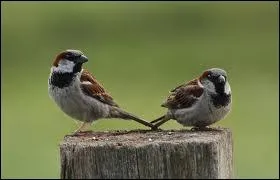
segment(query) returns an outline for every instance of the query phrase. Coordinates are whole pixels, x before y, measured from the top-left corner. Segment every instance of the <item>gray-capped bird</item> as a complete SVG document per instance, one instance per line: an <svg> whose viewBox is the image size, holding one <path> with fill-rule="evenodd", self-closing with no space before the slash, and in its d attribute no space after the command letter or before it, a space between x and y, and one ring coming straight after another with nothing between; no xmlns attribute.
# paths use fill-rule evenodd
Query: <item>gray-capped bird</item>
<svg viewBox="0 0 280 180"><path fill-rule="evenodd" d="M75 131L74 135L80 132L86 131L93 121L97 120L101 118L113 118L130 119L149 127L154 128L153 124L150 123L144 120L121 109L113 100L113 99L99 82L95 78L90 72L82 68L82 65L88 61L88 59L81 51L77 50L67 50L58 54L55 59L53 63L51 68L51 72L48 81L48 91L50 96L62 111L69 116L79 121L83 122L80 128Z"/></svg>
<svg viewBox="0 0 280 180"><path fill-rule="evenodd" d="M217 68L213 68L207 70L203 72L201 76L177 87L171 91L167 99L161 106L169 109L166 114L150 122L152 123L156 123L154 129L155 129L172 118L184 126L190 126L195 127L192 129L207 129L207 125L208 126L222 119L230 112L232 100L231 99L231 89L228 80L226 71L222 69Z"/></svg>

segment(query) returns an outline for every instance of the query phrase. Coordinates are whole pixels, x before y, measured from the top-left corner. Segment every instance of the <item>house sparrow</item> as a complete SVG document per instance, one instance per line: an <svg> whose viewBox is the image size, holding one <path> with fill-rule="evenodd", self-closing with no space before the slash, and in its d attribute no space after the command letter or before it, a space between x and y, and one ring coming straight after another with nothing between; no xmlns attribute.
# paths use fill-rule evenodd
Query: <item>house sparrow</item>
<svg viewBox="0 0 280 180"><path fill-rule="evenodd" d="M97 120L101 118L114 118L129 119L134 120L146 126L153 128L153 124L152 124L129 113L121 109L113 100L113 99L103 87L95 78L90 72L82 68L83 63L87 63L88 59L81 51L77 50L67 50L60 53L56 56L51 68L51 72L48 81L48 91L50 96L60 108L61 110L69 116L75 119L83 122L80 128L75 131L74 135L80 132L86 131L93 121Z"/></svg>
<svg viewBox="0 0 280 180"><path fill-rule="evenodd" d="M151 122L152 123L159 122L156 123L154 129L171 119L175 120L179 123L185 126L193 126L193 129L202 129L206 130L208 126L222 119L230 112L231 106L231 89L228 81L226 72L224 70L217 68L213 68L207 70L203 72L201 76L177 87L171 91L167 99L161 106L169 109L166 114Z"/></svg>

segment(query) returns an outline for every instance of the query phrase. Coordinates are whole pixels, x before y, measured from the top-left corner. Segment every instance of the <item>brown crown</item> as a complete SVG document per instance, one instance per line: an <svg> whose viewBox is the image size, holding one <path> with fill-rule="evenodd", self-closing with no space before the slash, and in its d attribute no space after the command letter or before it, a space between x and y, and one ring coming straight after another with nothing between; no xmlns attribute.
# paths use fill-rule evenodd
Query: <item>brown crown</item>
<svg viewBox="0 0 280 180"><path fill-rule="evenodd" d="M205 78L207 78L207 76L211 73L208 71L207 71L203 72L203 73L199 78L200 81Z"/></svg>
<svg viewBox="0 0 280 180"><path fill-rule="evenodd" d="M56 56L55 60L54 60L52 65L56 67L58 67L58 64L60 60L64 58L66 52L64 51L60 53Z"/></svg>

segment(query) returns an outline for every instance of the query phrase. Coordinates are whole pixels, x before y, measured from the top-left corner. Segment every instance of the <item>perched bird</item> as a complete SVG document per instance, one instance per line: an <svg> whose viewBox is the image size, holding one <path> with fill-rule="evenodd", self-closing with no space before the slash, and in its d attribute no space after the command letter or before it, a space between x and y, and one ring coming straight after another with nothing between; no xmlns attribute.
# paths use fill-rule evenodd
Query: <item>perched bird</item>
<svg viewBox="0 0 280 180"><path fill-rule="evenodd" d="M114 118L129 119L134 120L146 126L153 128L153 124L146 121L121 109L113 100L113 99L99 82L95 78L90 72L82 68L82 65L88 61L88 59L81 51L77 50L67 50L58 54L55 59L52 65L50 75L48 81L48 91L50 96L63 112L69 116L84 123L76 130L74 134L85 131L88 129L92 122L101 118Z"/></svg>
<svg viewBox="0 0 280 180"><path fill-rule="evenodd" d="M227 74L224 70L217 68L213 68L207 70L203 72L201 76L177 87L171 91L167 99L161 106L169 109L166 114L151 122L152 123L156 123L154 129L171 119L175 120L179 123L185 126L191 126L195 129L206 130L208 126L222 119L230 112L231 108L231 89L228 81Z"/></svg>

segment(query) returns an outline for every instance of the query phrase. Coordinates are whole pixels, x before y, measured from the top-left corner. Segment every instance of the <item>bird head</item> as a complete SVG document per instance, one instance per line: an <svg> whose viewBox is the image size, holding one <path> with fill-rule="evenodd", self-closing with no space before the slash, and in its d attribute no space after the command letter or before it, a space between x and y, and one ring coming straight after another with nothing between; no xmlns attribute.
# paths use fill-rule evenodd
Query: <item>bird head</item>
<svg viewBox="0 0 280 180"><path fill-rule="evenodd" d="M220 93L218 94L226 93L226 94L230 93L230 88L228 83L227 74L225 70L218 68L212 68L203 72L199 79L202 85L211 92Z"/></svg>
<svg viewBox="0 0 280 180"><path fill-rule="evenodd" d="M56 70L61 72L76 73L81 71L83 63L85 63L89 60L88 59L81 51L77 50L73 50L69 49L59 53L56 57L52 64L55 68Z"/></svg>

